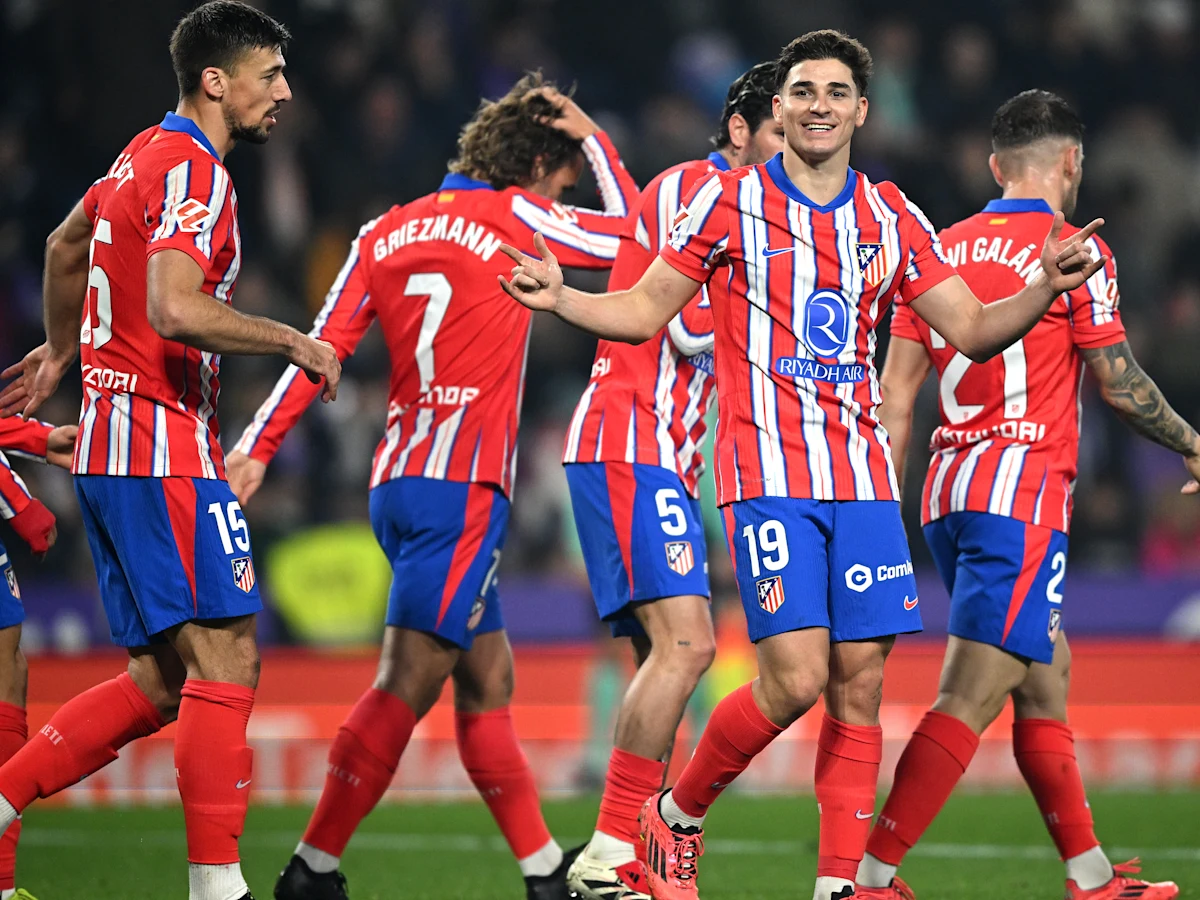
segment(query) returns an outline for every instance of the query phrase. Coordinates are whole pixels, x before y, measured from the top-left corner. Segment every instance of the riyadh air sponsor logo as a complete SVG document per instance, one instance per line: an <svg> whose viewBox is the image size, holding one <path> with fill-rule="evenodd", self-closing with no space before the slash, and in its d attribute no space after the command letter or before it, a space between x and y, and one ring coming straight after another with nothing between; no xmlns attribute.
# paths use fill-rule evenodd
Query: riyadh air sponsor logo
<svg viewBox="0 0 1200 900"><path fill-rule="evenodd" d="M849 347L853 334L853 319L851 305L840 292L830 289L820 289L811 294L806 300L804 305L802 335L804 341L814 353L821 357L836 358Z"/></svg>
<svg viewBox="0 0 1200 900"><path fill-rule="evenodd" d="M845 571L845 583L848 588L858 593L864 592L875 583L887 581L913 574L913 567L910 559L898 565L879 565L874 571L862 564L854 564ZM906 597L905 604L906 608L912 608ZM912 606L917 605L914 599Z"/></svg>
<svg viewBox="0 0 1200 900"><path fill-rule="evenodd" d="M783 357L776 360L775 369L777 373L786 377L833 383L858 383L866 379L866 366L859 364L830 364L800 357Z"/></svg>

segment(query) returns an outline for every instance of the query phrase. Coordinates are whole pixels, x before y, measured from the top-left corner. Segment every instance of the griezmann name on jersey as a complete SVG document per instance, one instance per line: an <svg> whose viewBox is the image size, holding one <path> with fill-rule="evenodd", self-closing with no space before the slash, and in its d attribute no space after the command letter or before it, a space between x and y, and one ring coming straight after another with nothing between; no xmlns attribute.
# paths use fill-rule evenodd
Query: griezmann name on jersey
<svg viewBox="0 0 1200 900"><path fill-rule="evenodd" d="M161 123L138 134L85 195L84 209L93 226L87 294L80 337L84 395L72 471L76 474L224 479L224 465L217 418L220 356L160 337L149 324L147 309L147 263L150 256L165 249L184 251L204 272L202 291L230 305L242 258L237 219L237 198L229 174L209 141L192 121L169 112Z"/></svg>
<svg viewBox="0 0 1200 900"><path fill-rule="evenodd" d="M1103 240L1095 236L1087 242L1095 257L1108 256L1106 265L1077 290L1058 296L1043 319L1022 339L985 364L971 363L907 308L897 306L891 326L893 336L923 343L938 374L940 423L931 440L932 455L923 494L923 520L925 524L957 511L989 512L1068 533L1072 507L1072 490L1077 471L1083 361L1076 349L1107 346L1124 340L1115 261ZM1017 292L1040 273L1039 252L1054 215L1044 200L993 200L983 211L944 230L940 235L947 255L981 302L989 303ZM1079 230L1067 224L1064 238Z"/></svg>
<svg viewBox="0 0 1200 900"><path fill-rule="evenodd" d="M622 462L656 465L674 471L694 498L698 496L698 480L704 469L702 449L706 434L705 417L714 392L713 331L710 292L722 289L717 281L706 286L659 334L639 345L599 340L590 380L576 408L564 442L563 463ZM669 238L681 201L698 181L730 167L718 152L704 159L682 163L660 173L642 190L620 236L620 247L607 285L610 292L630 288L640 279Z"/></svg>
<svg viewBox="0 0 1200 900"><path fill-rule="evenodd" d="M637 189L607 136L600 132L584 141L583 150L598 180L605 212L566 206L517 187L496 191L484 182L453 174L446 176L439 191L388 211L362 228L309 334L333 344L342 360L349 356L375 319L379 319L392 363L386 432L374 455L370 487L405 475L494 485L509 495L515 475L517 436L531 321L531 311L511 300L498 285L497 274L507 274L512 262L498 248L504 242L534 254L532 235L539 230L564 267L608 269L617 255L618 238ZM236 450L268 463L284 437L320 390L291 365L240 438Z"/></svg>
<svg viewBox="0 0 1200 900"><path fill-rule="evenodd" d="M789 180L779 154L766 164L718 173L698 183L687 200L661 258L688 277L706 283L718 268L727 290L712 293L719 414L716 472L719 505L763 496L832 500L897 500L899 496L886 433L874 415L881 398L875 365L876 327L894 298L903 305L955 274L926 216L892 183L873 184L862 174L849 169L844 190L828 204L816 205Z"/></svg>

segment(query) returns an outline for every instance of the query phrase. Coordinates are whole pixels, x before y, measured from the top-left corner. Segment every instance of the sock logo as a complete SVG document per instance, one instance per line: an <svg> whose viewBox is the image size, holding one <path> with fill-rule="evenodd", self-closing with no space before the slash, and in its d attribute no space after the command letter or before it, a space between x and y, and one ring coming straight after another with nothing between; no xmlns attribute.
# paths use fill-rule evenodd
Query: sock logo
<svg viewBox="0 0 1200 900"><path fill-rule="evenodd" d="M57 746L63 740L63 735L49 724L46 724L40 731L40 733L48 738L53 745Z"/></svg>
<svg viewBox="0 0 1200 900"><path fill-rule="evenodd" d="M865 814L860 810L856 809L855 814L856 819L863 820L868 820L872 817L872 813L869 812Z"/></svg>
<svg viewBox="0 0 1200 900"><path fill-rule="evenodd" d="M238 781L235 786L235 789L239 790L243 789L249 785L252 779L247 779Z"/></svg>

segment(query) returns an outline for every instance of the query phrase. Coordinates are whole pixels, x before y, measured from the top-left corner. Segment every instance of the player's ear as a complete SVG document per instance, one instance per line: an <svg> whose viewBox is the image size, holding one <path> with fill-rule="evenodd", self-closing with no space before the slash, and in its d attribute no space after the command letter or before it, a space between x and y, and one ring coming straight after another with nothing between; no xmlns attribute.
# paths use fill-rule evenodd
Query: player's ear
<svg viewBox="0 0 1200 900"><path fill-rule="evenodd" d="M859 97L856 113L856 127L861 127L865 122L869 106L868 98L864 95Z"/></svg>
<svg viewBox="0 0 1200 900"><path fill-rule="evenodd" d="M1004 183L1003 179L1002 170L997 155L993 152L989 157L988 165L994 180L996 184L1003 188Z"/></svg>
<svg viewBox="0 0 1200 900"><path fill-rule="evenodd" d="M1064 165L1066 177L1072 182L1081 167L1082 161L1082 149L1080 145L1072 143L1067 148L1064 157Z"/></svg>
<svg viewBox="0 0 1200 900"><path fill-rule="evenodd" d="M225 73L219 67L211 66L202 70L200 81L200 90L210 99L220 101L223 97L225 92L226 78Z"/></svg>
<svg viewBox="0 0 1200 900"><path fill-rule="evenodd" d="M728 125L728 130L731 144L736 151L739 151L746 147L751 138L751 132L747 122L743 116L739 113L734 113L730 118Z"/></svg>

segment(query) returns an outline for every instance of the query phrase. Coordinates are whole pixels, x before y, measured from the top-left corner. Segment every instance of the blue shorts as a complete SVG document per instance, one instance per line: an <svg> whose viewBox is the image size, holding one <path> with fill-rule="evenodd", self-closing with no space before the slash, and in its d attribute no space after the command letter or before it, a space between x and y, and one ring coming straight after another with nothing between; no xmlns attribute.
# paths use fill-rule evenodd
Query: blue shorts
<svg viewBox="0 0 1200 900"><path fill-rule="evenodd" d="M785 632L814 627L829 628L832 642L862 640L921 631L917 586L897 501L829 501L768 497L730 503L722 509L727 539L752 642Z"/></svg>
<svg viewBox="0 0 1200 900"><path fill-rule="evenodd" d="M565 466L577 531L594 599L601 618L609 623L614 637L645 634L631 608L636 604L674 596L709 596L705 538L700 503L690 496L676 473L656 465L617 462L572 463Z"/></svg>
<svg viewBox="0 0 1200 900"><path fill-rule="evenodd" d="M370 491L370 516L374 533L392 566L393 575L386 620L387 625L434 634L469 650L476 635L503 629L496 576L507 531L510 503L501 491L489 485L456 482L420 477L403 477L385 482Z"/></svg>
<svg viewBox="0 0 1200 900"><path fill-rule="evenodd" d="M98 578L102 600L114 644L135 648L160 641L161 632L187 621L219 619L255 614L262 609L253 562L248 528L236 498L225 481L178 476L162 478L96 475L77 475L74 482Z"/></svg>
<svg viewBox="0 0 1200 900"><path fill-rule="evenodd" d="M0 629L6 628L20 624L25 620L24 611L20 596L20 591L16 576L4 545L0 542Z"/></svg>
<svg viewBox="0 0 1200 900"><path fill-rule="evenodd" d="M929 523L923 531L940 574L950 594L951 606L948 633L959 637L995 646L1021 657L1047 664L1052 661L1055 643L1062 625L1062 583L1065 577L1068 539L1065 533L1005 516L979 512L956 512Z"/></svg>

